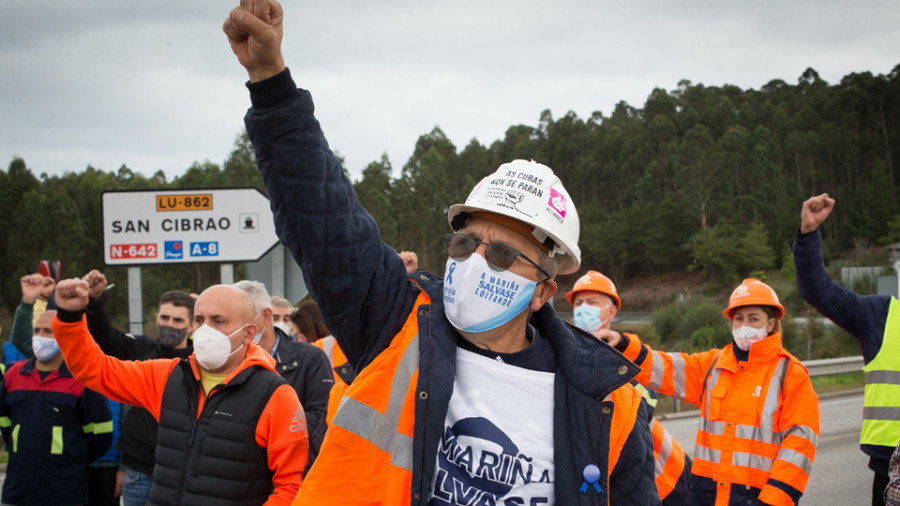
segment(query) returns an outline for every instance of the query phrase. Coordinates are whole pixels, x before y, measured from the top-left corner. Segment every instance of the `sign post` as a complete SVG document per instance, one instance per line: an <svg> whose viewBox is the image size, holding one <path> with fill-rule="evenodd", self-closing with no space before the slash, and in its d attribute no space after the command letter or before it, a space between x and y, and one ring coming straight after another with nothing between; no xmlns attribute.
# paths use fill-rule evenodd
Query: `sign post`
<svg viewBox="0 0 900 506"><path fill-rule="evenodd" d="M214 263L228 263L256 261L278 242L268 199L255 188L218 188L214 189L129 191L107 191L102 194L104 257L106 265L132 265L209 262Z"/></svg>
<svg viewBox="0 0 900 506"><path fill-rule="evenodd" d="M208 188L204 189L176 190L107 191L102 194L102 208L104 260L108 266L129 266L129 311L132 333L142 333L142 313L140 266L155 264L200 263L220 263L221 283L233 283L233 263L257 261L278 243L268 199L256 188Z"/></svg>

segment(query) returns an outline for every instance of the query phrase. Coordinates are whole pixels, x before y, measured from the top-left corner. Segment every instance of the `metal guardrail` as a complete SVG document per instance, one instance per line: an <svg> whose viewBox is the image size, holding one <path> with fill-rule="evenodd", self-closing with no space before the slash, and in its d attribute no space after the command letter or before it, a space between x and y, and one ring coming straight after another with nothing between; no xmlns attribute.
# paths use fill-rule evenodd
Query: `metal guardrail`
<svg viewBox="0 0 900 506"><path fill-rule="evenodd" d="M851 357L844 357L803 361L803 365L808 369L810 377L824 376L857 372L862 371L864 366L863 356L853 356Z"/></svg>
<svg viewBox="0 0 900 506"><path fill-rule="evenodd" d="M858 372L862 371L864 366L864 361L862 356L853 356L849 357L844 357L803 361L802 364L807 368L810 377L815 377ZM672 397L673 403L673 412L678 414L681 410L681 400Z"/></svg>

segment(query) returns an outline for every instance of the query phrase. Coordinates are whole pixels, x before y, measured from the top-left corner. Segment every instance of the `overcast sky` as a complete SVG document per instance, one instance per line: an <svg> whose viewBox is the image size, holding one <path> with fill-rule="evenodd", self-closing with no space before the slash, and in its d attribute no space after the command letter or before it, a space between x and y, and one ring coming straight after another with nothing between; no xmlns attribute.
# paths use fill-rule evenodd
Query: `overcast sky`
<svg viewBox="0 0 900 506"><path fill-rule="evenodd" d="M318 116L332 147L343 156L354 179L366 165L387 153L397 175L411 154L417 138L439 126L461 151L473 137L488 146L514 124L537 125L541 111L549 108L557 119L572 110L584 120L597 110L608 116L621 99L640 109L653 88L674 89L682 78L711 87L728 84L757 89L775 78L794 84L808 66L832 85L851 72L890 73L900 60L900 2L856 0L722 1L479 0L332 0L312 2L285 0L284 56L299 86L312 90ZM14 156L22 157L36 175L83 171L87 165L113 172L123 164L148 176L162 169L169 179L182 174L194 161L224 162L243 127L243 115L249 105L245 73L232 54L220 26L236 1L117 1L3 0L0 35L0 166L4 171Z"/></svg>

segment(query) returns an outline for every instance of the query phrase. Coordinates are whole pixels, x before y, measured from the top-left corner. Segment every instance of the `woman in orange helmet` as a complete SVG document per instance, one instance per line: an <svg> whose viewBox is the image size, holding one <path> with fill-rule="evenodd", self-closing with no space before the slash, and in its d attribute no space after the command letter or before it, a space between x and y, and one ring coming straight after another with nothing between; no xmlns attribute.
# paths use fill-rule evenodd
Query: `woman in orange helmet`
<svg viewBox="0 0 900 506"><path fill-rule="evenodd" d="M694 354L659 352L641 343L637 337L610 331L601 336L641 367L637 381L659 392L697 405L701 411L695 446L689 497L692 505L792 505L797 503L805 488L815 455L819 432L819 403L805 367L782 346L781 321L785 310L773 289L757 279L746 279L732 293L724 315L731 320L734 342L722 348Z"/></svg>

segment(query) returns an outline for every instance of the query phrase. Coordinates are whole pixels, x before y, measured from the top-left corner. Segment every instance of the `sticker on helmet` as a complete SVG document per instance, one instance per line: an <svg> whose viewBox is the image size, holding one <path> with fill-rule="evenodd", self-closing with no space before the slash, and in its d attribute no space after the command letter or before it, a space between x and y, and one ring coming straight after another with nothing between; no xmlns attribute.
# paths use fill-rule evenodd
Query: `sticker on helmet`
<svg viewBox="0 0 900 506"><path fill-rule="evenodd" d="M550 198L548 203L560 216L565 217L567 205L565 196L552 187L550 190Z"/></svg>

